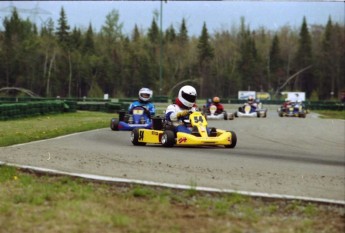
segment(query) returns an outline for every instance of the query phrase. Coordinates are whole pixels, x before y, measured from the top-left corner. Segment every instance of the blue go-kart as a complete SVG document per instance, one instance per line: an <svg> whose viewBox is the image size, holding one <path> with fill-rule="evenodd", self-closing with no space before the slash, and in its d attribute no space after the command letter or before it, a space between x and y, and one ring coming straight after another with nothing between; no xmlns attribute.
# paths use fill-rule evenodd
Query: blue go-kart
<svg viewBox="0 0 345 233"><path fill-rule="evenodd" d="M151 121L150 113L144 107L138 106L133 109L131 114L126 113L124 110L119 112L119 118L112 118L110 124L110 126L111 130L116 131L131 131L136 128L140 128L151 129L152 127L152 119Z"/></svg>

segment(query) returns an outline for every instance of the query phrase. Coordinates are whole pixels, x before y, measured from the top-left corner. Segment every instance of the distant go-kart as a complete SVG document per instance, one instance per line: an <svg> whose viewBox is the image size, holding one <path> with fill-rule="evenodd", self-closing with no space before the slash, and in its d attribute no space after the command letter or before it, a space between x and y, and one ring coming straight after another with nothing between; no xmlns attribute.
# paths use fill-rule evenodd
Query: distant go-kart
<svg viewBox="0 0 345 233"><path fill-rule="evenodd" d="M304 109L302 104L297 103L293 103L285 107L281 106L278 110L278 115L281 117L294 117L305 118L307 113L308 112Z"/></svg>
<svg viewBox="0 0 345 233"><path fill-rule="evenodd" d="M119 112L119 118L112 118L110 122L110 128L114 131L130 131L136 128L144 128L148 129L152 128L152 121L148 113L146 112L148 112L144 107L138 106L133 109L133 113L132 114L128 114L124 111Z"/></svg>
<svg viewBox="0 0 345 233"><path fill-rule="evenodd" d="M240 107L239 110L234 113L235 117L252 117L263 118L267 117L267 109L257 108L253 106L249 105L245 105L244 107Z"/></svg>
<svg viewBox="0 0 345 233"><path fill-rule="evenodd" d="M205 105L203 108L203 113L206 119L209 120L223 120L221 119L228 120L233 120L234 118L234 114L232 113L227 113L226 111L222 111L224 112L218 114L216 113L217 107L213 104L211 104L207 110L207 108Z"/></svg>
<svg viewBox="0 0 345 233"><path fill-rule="evenodd" d="M193 112L189 114L189 119L182 122L180 122L193 129L189 135L189 133L179 132L175 133L174 126L170 124L161 118L157 118L153 119L153 129L143 129L137 128L132 130L131 135L131 141L133 145L139 146L143 146L147 144L159 144L165 147L182 146L223 146L226 148L234 148L237 142L237 138L235 132L229 131L213 128L210 131L210 135L208 135L207 128L207 121L201 112Z"/></svg>

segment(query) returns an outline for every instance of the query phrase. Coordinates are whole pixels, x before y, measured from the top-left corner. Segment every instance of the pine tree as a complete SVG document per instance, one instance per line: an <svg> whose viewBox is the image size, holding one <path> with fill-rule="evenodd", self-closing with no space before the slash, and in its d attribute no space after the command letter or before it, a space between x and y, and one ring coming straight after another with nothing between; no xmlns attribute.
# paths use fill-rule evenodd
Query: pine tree
<svg viewBox="0 0 345 233"><path fill-rule="evenodd" d="M202 65L203 65L203 63L207 62L213 58L214 56L214 50L211 45L209 41L210 41L210 39L206 25L206 23L204 22L201 35L199 38L198 45L197 44L198 52L199 64Z"/></svg>
<svg viewBox="0 0 345 233"><path fill-rule="evenodd" d="M306 18L304 16L303 20L299 36L300 36L298 46L297 56L295 58L295 62L296 72L313 65L312 49L311 42L311 37L308 30ZM295 80L294 89L297 91L302 91L306 92L306 96L308 99L315 87L314 86L313 74L310 68L297 76Z"/></svg>
<svg viewBox="0 0 345 233"><path fill-rule="evenodd" d="M77 28L75 26L71 34L70 39L70 45L72 49L78 50L81 46L82 42L82 38L80 30Z"/></svg>
<svg viewBox="0 0 345 233"><path fill-rule="evenodd" d="M283 68L283 61L281 57L281 53L279 40L278 35L275 35L272 42L269 55L269 66L270 82L275 91L280 83L284 73Z"/></svg>
<svg viewBox="0 0 345 233"><path fill-rule="evenodd" d="M133 30L132 36L132 40L137 42L140 38L140 33L138 28L136 24L135 25L135 26Z"/></svg>
<svg viewBox="0 0 345 233"><path fill-rule="evenodd" d="M56 33L59 43L64 46L68 46L69 42L69 33L70 27L68 24L66 15L63 7L62 6L60 13L60 17L58 20L58 27L55 29L57 30Z"/></svg>
<svg viewBox="0 0 345 233"><path fill-rule="evenodd" d="M90 54L94 53L95 49L95 46L93 37L94 35L93 36L93 31L91 23L90 24L86 33L85 39L83 45L83 49L82 49L84 53L90 53Z"/></svg>
<svg viewBox="0 0 345 233"><path fill-rule="evenodd" d="M168 42L174 42L176 38L176 35L174 27L171 25L166 31L165 36L165 40Z"/></svg>
<svg viewBox="0 0 345 233"><path fill-rule="evenodd" d="M158 44L159 42L159 29L158 27L155 19L153 19L151 25L151 26L148 31L148 35L149 39L152 44Z"/></svg>
<svg viewBox="0 0 345 233"><path fill-rule="evenodd" d="M182 21L178 35L178 39L181 45L183 45L187 43L188 43L188 31L186 25L185 19L183 17Z"/></svg>
<svg viewBox="0 0 345 233"><path fill-rule="evenodd" d="M206 23L204 22L201 35L199 38L197 47L198 51L198 58L200 74L201 79L200 82L200 95L201 97L210 96L212 93L213 88L211 80L212 80L211 73L211 66L210 64L214 56L214 50L210 43L210 39L206 25Z"/></svg>

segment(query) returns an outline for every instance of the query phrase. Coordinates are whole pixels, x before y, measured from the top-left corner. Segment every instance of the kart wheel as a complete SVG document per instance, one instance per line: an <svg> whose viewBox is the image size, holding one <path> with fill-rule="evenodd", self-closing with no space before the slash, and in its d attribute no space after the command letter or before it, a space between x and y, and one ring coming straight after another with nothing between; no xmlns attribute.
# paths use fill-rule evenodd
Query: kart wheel
<svg viewBox="0 0 345 233"><path fill-rule="evenodd" d="M279 117L283 117L283 113L281 112L279 112Z"/></svg>
<svg viewBox="0 0 345 233"><path fill-rule="evenodd" d="M110 126L111 130L116 131L118 131L118 128L119 120L115 118L112 118L110 124Z"/></svg>
<svg viewBox="0 0 345 233"><path fill-rule="evenodd" d="M236 132L231 131L227 131L231 133L231 138L232 136L231 140L231 144L229 145L224 146L227 148L234 148L236 146L237 142L237 137L235 133Z"/></svg>
<svg viewBox="0 0 345 233"><path fill-rule="evenodd" d="M238 117L238 113L236 111L234 114L235 117Z"/></svg>
<svg viewBox="0 0 345 233"><path fill-rule="evenodd" d="M223 114L224 116L224 120L228 120L228 115L226 111L224 111Z"/></svg>
<svg viewBox="0 0 345 233"><path fill-rule="evenodd" d="M234 120L234 114L232 113L231 112L228 116L229 121L230 120Z"/></svg>
<svg viewBox="0 0 345 233"><path fill-rule="evenodd" d="M140 142L138 141L139 135L139 130L140 129L136 128L132 130L131 135L131 141L133 145L140 146L145 146L146 144L147 143Z"/></svg>
<svg viewBox="0 0 345 233"><path fill-rule="evenodd" d="M162 145L165 147L173 147L175 143L175 133L173 131L167 130L163 133L161 140Z"/></svg>
<svg viewBox="0 0 345 233"><path fill-rule="evenodd" d="M299 113L299 117L301 118L305 118L306 117L306 113Z"/></svg>

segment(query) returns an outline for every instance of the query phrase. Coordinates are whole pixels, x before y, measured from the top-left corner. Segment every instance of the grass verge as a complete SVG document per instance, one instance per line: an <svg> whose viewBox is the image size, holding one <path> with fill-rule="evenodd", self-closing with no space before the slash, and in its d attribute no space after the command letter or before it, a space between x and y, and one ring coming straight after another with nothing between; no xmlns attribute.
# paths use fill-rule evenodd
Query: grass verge
<svg viewBox="0 0 345 233"><path fill-rule="evenodd" d="M30 170L22 170L2 165L0 169L0 232L153 232L291 232L345 232L345 213L344 206L320 204L297 201L279 200L253 198L235 194L221 194L197 192L192 184L190 189L185 191L162 188L128 184L102 183L77 178L37 173ZM108 127L111 118L114 114L94 112L79 112L10 121L0 122L0 144L3 146L54 137L66 134L99 128Z"/></svg>
<svg viewBox="0 0 345 233"><path fill-rule="evenodd" d="M0 121L0 146L5 146L39 140L51 138L72 133L107 127L109 127L110 119L115 116L115 114L98 112L80 111L74 113L68 113L53 115L49 115L15 120L7 121Z"/></svg>
<svg viewBox="0 0 345 233"><path fill-rule="evenodd" d="M340 111L324 110L314 110L312 111L321 115L320 118L329 119L341 119L345 120L345 111Z"/></svg>
<svg viewBox="0 0 345 233"><path fill-rule="evenodd" d="M0 220L2 232L144 232L240 232L344 232L345 226L344 206L326 205L296 201L279 200L252 198L236 194L222 194L195 192L137 185L94 182L77 178L36 173L29 170L21 170L6 166L0 166Z"/></svg>

